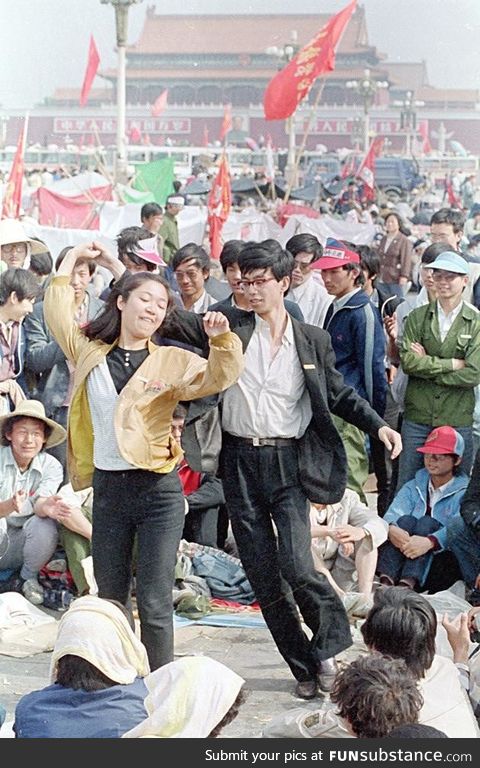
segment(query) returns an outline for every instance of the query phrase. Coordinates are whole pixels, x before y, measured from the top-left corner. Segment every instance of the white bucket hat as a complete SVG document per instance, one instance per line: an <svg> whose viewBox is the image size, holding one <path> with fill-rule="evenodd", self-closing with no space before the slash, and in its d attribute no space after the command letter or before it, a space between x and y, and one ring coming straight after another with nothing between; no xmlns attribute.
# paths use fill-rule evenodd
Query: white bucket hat
<svg viewBox="0 0 480 768"><path fill-rule="evenodd" d="M57 445L63 442L66 438L67 434L65 429L58 423L46 417L44 406L40 401L34 400L23 400L16 406L15 410L0 417L0 433L6 421L14 417L26 417L40 420L51 428L51 432L44 446L49 448Z"/></svg>
<svg viewBox="0 0 480 768"><path fill-rule="evenodd" d="M30 252L35 254L45 252L46 248L45 244L28 237L21 222L17 220L8 218L0 221L0 246L16 243L25 243L30 246Z"/></svg>

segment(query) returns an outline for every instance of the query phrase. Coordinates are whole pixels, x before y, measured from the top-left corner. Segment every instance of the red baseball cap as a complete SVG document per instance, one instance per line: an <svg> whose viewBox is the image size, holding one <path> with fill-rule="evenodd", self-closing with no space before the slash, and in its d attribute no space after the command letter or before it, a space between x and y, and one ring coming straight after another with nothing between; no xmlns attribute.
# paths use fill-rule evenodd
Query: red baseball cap
<svg viewBox="0 0 480 768"><path fill-rule="evenodd" d="M454 454L462 458L464 451L464 440L461 434L450 426L442 426L434 429L427 437L424 445L416 449L419 452L429 454Z"/></svg>
<svg viewBox="0 0 480 768"><path fill-rule="evenodd" d="M344 243L333 238L327 238L325 247L323 252L323 256L311 264L311 268L323 270L333 269L351 263L360 264L360 256L356 252L349 250Z"/></svg>

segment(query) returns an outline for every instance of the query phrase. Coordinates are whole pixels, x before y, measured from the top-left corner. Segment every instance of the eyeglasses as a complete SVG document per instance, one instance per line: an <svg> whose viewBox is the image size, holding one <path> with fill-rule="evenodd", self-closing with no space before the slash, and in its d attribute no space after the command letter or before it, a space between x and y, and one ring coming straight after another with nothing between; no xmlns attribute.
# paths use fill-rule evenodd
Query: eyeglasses
<svg viewBox="0 0 480 768"><path fill-rule="evenodd" d="M27 252L27 245L24 243L18 243L16 244L9 244L1 246L2 251L6 254L14 254L12 253L22 254Z"/></svg>
<svg viewBox="0 0 480 768"><path fill-rule="evenodd" d="M250 280L243 279L239 281L239 285L245 290L246 290L252 287L256 289L262 289L267 282L274 280L276 281L276 277L270 277L268 278L258 278Z"/></svg>
<svg viewBox="0 0 480 768"><path fill-rule="evenodd" d="M443 280L451 282L457 278L465 276L458 273L453 272L434 269L432 277L434 281L439 281Z"/></svg>
<svg viewBox="0 0 480 768"><path fill-rule="evenodd" d="M311 267L309 261L308 263L296 260L294 262L295 264L295 268L299 268L302 273L306 273L310 271Z"/></svg>
<svg viewBox="0 0 480 768"><path fill-rule="evenodd" d="M188 279L189 281L193 281L197 279L203 272L199 269L195 270L191 270L183 272L179 271L175 271L174 273L177 280Z"/></svg>

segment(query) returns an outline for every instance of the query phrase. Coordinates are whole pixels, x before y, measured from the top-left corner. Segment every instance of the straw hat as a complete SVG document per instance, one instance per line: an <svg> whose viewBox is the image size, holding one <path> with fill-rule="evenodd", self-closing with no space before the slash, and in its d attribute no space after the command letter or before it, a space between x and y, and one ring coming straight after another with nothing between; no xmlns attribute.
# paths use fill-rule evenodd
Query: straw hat
<svg viewBox="0 0 480 768"><path fill-rule="evenodd" d="M14 417L27 417L40 420L51 428L52 431L44 446L50 448L63 442L66 438L67 434L65 429L58 423L46 417L44 406L40 401L34 400L22 400L17 406L15 410L0 417L0 431L2 431L5 423Z"/></svg>
<svg viewBox="0 0 480 768"><path fill-rule="evenodd" d="M45 244L36 240L30 239L27 235L21 222L14 219L4 219L0 221L0 246L16 243L25 243L29 245L31 253L40 253L45 252L46 248Z"/></svg>

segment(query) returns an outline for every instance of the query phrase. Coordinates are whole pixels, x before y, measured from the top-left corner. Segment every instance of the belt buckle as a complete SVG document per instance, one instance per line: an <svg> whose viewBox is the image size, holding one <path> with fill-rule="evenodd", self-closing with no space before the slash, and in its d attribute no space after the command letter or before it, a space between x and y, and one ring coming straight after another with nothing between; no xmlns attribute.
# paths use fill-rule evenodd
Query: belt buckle
<svg viewBox="0 0 480 768"><path fill-rule="evenodd" d="M252 440L252 445L256 447L262 446L261 445L262 443L260 438L256 437L253 437Z"/></svg>

